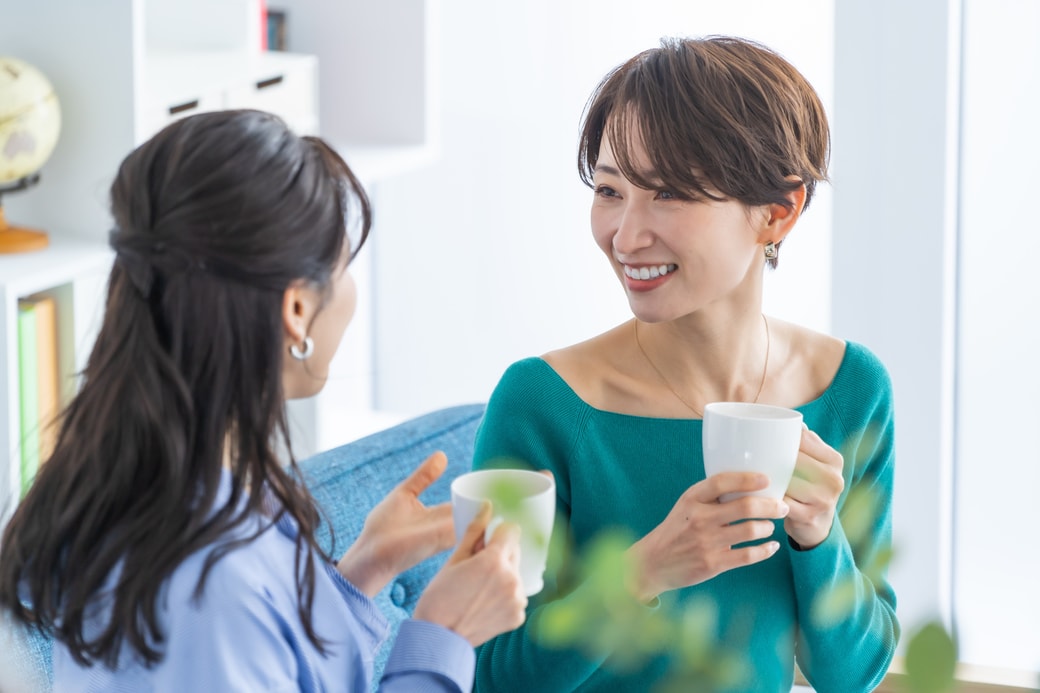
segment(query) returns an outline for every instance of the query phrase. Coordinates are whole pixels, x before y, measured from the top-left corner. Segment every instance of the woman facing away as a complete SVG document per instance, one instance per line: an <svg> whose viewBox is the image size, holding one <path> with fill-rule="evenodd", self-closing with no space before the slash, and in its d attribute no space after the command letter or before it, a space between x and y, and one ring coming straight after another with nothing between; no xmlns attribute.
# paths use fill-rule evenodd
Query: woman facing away
<svg viewBox="0 0 1040 693"><path fill-rule="evenodd" d="M819 693L854 693L872 690L885 674L898 639L894 592L885 577L884 563L890 544L893 471L893 402L887 369L867 348L762 314L764 266L776 266L779 249L826 175L830 136L825 112L815 90L793 66L767 47L731 36L667 40L620 65L604 78L586 106L579 147L579 172L593 190L592 235L620 282L635 317L602 335L510 366L493 393L478 434L474 465L485 468L506 457L554 472L559 506L577 552L606 531L622 526L634 540L626 554L633 568L624 586L634 602L681 613L684 607L709 600L717 614L713 643L741 651L745 679L732 690L778 693L791 689L795 661ZM581 601L593 587L565 570L546 578L547 589L529 604L526 625L489 641L478 650L478 691L649 691L664 683L676 662L663 655L628 673L613 665L628 647L551 647L540 635L553 606ZM781 501L751 496L721 503L721 494L765 488L765 476L729 473L706 478L701 451L702 411L713 401L761 402L800 410L805 423L794 477ZM821 619L821 606L842 594L840 613ZM845 503L853 495L869 502Z"/></svg>
<svg viewBox="0 0 1040 693"><path fill-rule="evenodd" d="M0 604L15 620L54 632L54 689L62 691L369 691L374 651L387 633L388 624L370 599L398 573L454 543L449 506L424 507L416 496L445 470L441 453L429 458L370 513L360 536L337 564L325 557L314 540L320 514L292 459L284 468L276 452L288 443L285 400L317 394L355 307L355 286L347 266L367 236L371 217L366 194L344 161L319 138L295 136L277 117L255 111L226 111L193 116L171 124L124 159L111 189L115 257L103 323L85 370L82 387L63 416L57 447L5 530L0 556ZM413 619L403 623L385 669L381 691L471 690L475 645L522 622L526 604L517 573L517 529L501 527L481 549L491 509L485 509L416 605ZM347 239L348 223L361 226L356 243Z"/></svg>

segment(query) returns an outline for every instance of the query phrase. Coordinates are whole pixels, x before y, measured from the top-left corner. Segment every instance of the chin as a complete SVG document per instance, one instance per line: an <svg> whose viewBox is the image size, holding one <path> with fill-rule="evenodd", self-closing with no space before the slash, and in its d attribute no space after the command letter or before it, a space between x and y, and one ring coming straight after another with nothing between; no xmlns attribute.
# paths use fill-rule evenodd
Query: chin
<svg viewBox="0 0 1040 693"><path fill-rule="evenodd" d="M324 388L327 379L323 379L319 381L315 380L305 383L297 383L291 386L286 386L284 390L284 396L287 401L305 399L312 397L320 393Z"/></svg>
<svg viewBox="0 0 1040 693"><path fill-rule="evenodd" d="M631 311L634 317L644 323L650 324L666 322L676 319L677 315L672 311L664 310L657 306L647 306L638 301L634 301L630 300L629 303Z"/></svg>

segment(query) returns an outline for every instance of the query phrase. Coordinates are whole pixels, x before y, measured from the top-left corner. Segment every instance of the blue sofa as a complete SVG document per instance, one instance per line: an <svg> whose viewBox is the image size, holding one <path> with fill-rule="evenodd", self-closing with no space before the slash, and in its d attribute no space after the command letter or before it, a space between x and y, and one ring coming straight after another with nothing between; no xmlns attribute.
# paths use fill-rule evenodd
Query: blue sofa
<svg viewBox="0 0 1040 693"><path fill-rule="evenodd" d="M370 509L432 452L443 450L449 459L445 474L421 498L429 505L450 500L450 480L470 468L476 429L484 410L484 404L468 404L442 409L423 415L341 447L319 454L300 463L309 487L327 515L327 522L319 531L319 542L332 556L339 557L358 534ZM390 621L393 634L385 645L391 642L401 621L409 617L424 587L448 556L446 552L432 558L402 574L383 590L375 600ZM0 644L14 654L5 658L8 665L22 668L20 679L27 676L39 682L39 690L49 690L51 677L51 643L45 638L30 636ZM389 649L385 646L376 659L375 681L379 680Z"/></svg>

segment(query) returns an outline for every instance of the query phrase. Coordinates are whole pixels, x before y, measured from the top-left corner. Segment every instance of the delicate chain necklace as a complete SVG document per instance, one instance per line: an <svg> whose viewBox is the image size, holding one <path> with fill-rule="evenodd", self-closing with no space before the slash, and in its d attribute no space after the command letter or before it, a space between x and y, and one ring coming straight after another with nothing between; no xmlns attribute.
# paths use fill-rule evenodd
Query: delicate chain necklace
<svg viewBox="0 0 1040 693"><path fill-rule="evenodd" d="M693 412L700 418L703 418L703 413L692 405L675 390L662 372L651 359L641 344L638 333L638 328L639 320L637 319L634 324L634 332L637 345L641 353L666 386L678 400ZM765 361L759 387L755 397L752 403L757 403L764 387L768 370L771 338L768 320L763 313L763 321L765 326L767 342L766 349Z"/></svg>

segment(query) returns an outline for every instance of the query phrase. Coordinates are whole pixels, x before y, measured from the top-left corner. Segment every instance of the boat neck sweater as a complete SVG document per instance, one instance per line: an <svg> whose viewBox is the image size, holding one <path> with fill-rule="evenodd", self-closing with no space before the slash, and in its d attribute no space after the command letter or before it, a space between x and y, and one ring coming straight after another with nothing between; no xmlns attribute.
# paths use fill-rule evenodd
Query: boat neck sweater
<svg viewBox="0 0 1040 693"><path fill-rule="evenodd" d="M843 359L830 385L818 398L795 408L803 414L805 424L844 456L844 486L829 536L819 545L801 552L787 540L780 519L772 537L781 548L763 562L727 571L707 581L661 595L661 607L676 615L709 597L716 613L715 645L737 652L742 658L742 681L726 690L785 693L792 688L795 662L818 693L855 693L873 690L885 675L899 637L894 592L887 581L885 564L890 551L894 440L891 383L884 365L864 346L848 341ZM634 539L644 536L664 519L684 490L705 479L701 446L702 420L644 417L595 409L581 399L544 359L528 358L509 366L493 393L477 434L473 467L522 466L550 470L556 478L558 522L577 555L604 531L623 529ZM625 659L621 650L639 649L636 643L596 648L549 646L535 634L548 608L558 601L579 600L588 583L571 584L548 570L545 589L530 601L526 624L487 643L478 650L475 690L556 693L567 691L650 691L676 674L674 653L652 657L635 671L612 665ZM868 502L846 503L851 494Z"/></svg>

